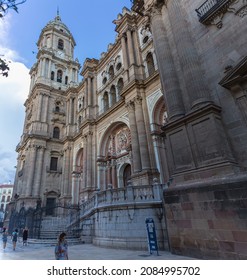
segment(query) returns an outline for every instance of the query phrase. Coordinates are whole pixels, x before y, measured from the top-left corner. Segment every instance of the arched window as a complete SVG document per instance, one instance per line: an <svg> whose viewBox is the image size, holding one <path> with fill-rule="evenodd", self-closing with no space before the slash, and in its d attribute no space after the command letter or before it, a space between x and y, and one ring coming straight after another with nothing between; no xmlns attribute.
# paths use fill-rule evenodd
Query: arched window
<svg viewBox="0 0 247 280"><path fill-rule="evenodd" d="M105 76L102 82L104 86L105 83L106 85L107 79Z"/></svg>
<svg viewBox="0 0 247 280"><path fill-rule="evenodd" d="M146 36L143 38L143 44L147 43L147 42L149 38L150 37Z"/></svg>
<svg viewBox="0 0 247 280"><path fill-rule="evenodd" d="M61 39L59 39L58 42L58 49L63 50L64 48L64 41Z"/></svg>
<svg viewBox="0 0 247 280"><path fill-rule="evenodd" d="M9 195L7 198L7 202L10 202L11 197Z"/></svg>
<svg viewBox="0 0 247 280"><path fill-rule="evenodd" d="M68 82L68 76L66 76L65 79L65 83L67 86Z"/></svg>
<svg viewBox="0 0 247 280"><path fill-rule="evenodd" d="M155 69L153 57L152 53L149 52L146 57L147 68L148 70L148 75L151 76L155 71Z"/></svg>
<svg viewBox="0 0 247 280"><path fill-rule="evenodd" d="M54 127L53 132L53 138L59 139L60 137L60 131L59 127Z"/></svg>
<svg viewBox="0 0 247 280"><path fill-rule="evenodd" d="M116 69L118 72L121 68L122 66L123 65L119 62L116 67Z"/></svg>
<svg viewBox="0 0 247 280"><path fill-rule="evenodd" d="M57 105L55 108L55 112L60 112L60 107Z"/></svg>
<svg viewBox="0 0 247 280"><path fill-rule="evenodd" d="M121 77L118 81L117 85L118 93L119 94L121 94L122 90L124 85L123 80Z"/></svg>
<svg viewBox="0 0 247 280"><path fill-rule="evenodd" d="M62 70L58 70L57 73L57 82L62 83L62 74L63 76Z"/></svg>
<svg viewBox="0 0 247 280"><path fill-rule="evenodd" d="M105 92L103 97L104 111L108 110L109 108L109 101L108 94L109 93Z"/></svg>
<svg viewBox="0 0 247 280"><path fill-rule="evenodd" d="M111 98L111 105L114 105L115 104L117 99L116 98L116 90L114 85L113 85L110 90Z"/></svg>
<svg viewBox="0 0 247 280"><path fill-rule="evenodd" d="M54 71L52 71L51 74L51 80L54 80Z"/></svg>
<svg viewBox="0 0 247 280"><path fill-rule="evenodd" d="M50 170L53 171L57 171L58 163L58 158L56 157L51 157L50 166Z"/></svg>
<svg viewBox="0 0 247 280"><path fill-rule="evenodd" d="M114 70L113 66L110 66L108 73L109 73L109 79L113 79L114 75Z"/></svg>

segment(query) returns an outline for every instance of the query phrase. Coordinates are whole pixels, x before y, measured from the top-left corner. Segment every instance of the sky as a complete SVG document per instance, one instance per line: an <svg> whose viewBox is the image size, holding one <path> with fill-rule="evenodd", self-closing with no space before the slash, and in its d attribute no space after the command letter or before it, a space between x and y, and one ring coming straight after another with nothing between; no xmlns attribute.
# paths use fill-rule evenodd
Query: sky
<svg viewBox="0 0 247 280"><path fill-rule="evenodd" d="M25 110L24 103L28 95L30 78L29 77L29 70L36 61L37 43L41 30L49 21L54 19L58 10L62 21L70 30L76 42L75 53L75 58L78 58L81 66L86 58L100 58L101 53L107 51L107 47L109 43L114 43L116 34L115 30L115 26L112 22L122 10L123 7L131 8L131 0L93 0L89 1L83 0L27 0L28 1L18 7L18 13L11 11L2 19L0 19L0 55L9 61L10 70L8 78L0 76L0 184L10 183L14 183L14 180L17 162L17 154L15 150L22 134L25 114Z"/></svg>

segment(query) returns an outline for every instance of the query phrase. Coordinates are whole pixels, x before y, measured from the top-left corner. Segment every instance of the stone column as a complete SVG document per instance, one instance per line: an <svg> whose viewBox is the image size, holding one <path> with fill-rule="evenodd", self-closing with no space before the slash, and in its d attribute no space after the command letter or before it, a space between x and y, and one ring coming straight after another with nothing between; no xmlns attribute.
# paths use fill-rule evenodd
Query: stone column
<svg viewBox="0 0 247 280"><path fill-rule="evenodd" d="M82 187L85 188L86 188L87 182L87 148L88 142L87 135L84 135L83 138L83 180Z"/></svg>
<svg viewBox="0 0 247 280"><path fill-rule="evenodd" d="M138 96L135 99L135 106L136 108L135 112L136 120L138 135L140 150L141 160L142 166L142 170L149 170L151 167L149 153L147 137L147 134L145 126L143 111L142 104L142 98Z"/></svg>
<svg viewBox="0 0 247 280"><path fill-rule="evenodd" d="M126 36L124 33L121 38L121 45L123 53L123 62L124 70L128 70L129 67L128 56L126 42Z"/></svg>
<svg viewBox="0 0 247 280"><path fill-rule="evenodd" d="M104 179L104 170L102 165L104 164L101 162L97 162L97 188L101 190L103 190L104 182L103 177Z"/></svg>
<svg viewBox="0 0 247 280"><path fill-rule="evenodd" d="M43 58L42 61L41 74L42 77L46 76L45 75L45 61L46 63L45 58Z"/></svg>
<svg viewBox="0 0 247 280"><path fill-rule="evenodd" d="M88 95L88 79L85 79L85 108L89 107L88 106L88 101L89 103L88 98L89 100Z"/></svg>
<svg viewBox="0 0 247 280"><path fill-rule="evenodd" d="M72 178L72 202L74 205L79 203L79 195L80 191L79 186L80 175L77 173L73 173Z"/></svg>
<svg viewBox="0 0 247 280"><path fill-rule="evenodd" d="M86 186L89 188L93 187L92 186L92 132L89 132L87 135L87 174L86 172L87 176L87 181Z"/></svg>
<svg viewBox="0 0 247 280"><path fill-rule="evenodd" d="M133 43L132 32L129 28L127 31L127 36L128 48L129 58L130 66L134 64L135 64L135 59L134 48Z"/></svg>
<svg viewBox="0 0 247 280"><path fill-rule="evenodd" d="M42 116L41 121L43 122L47 122L48 114L49 98L49 96L44 94L44 98L43 96L44 102L44 111L40 111L42 112Z"/></svg>
<svg viewBox="0 0 247 280"><path fill-rule="evenodd" d="M88 88L88 106L92 106L92 84L91 77L89 77L87 78Z"/></svg>
<svg viewBox="0 0 247 280"><path fill-rule="evenodd" d="M156 54L160 77L167 109L168 111L168 116L170 120L175 119L184 115L185 113L181 90L179 86L179 81L172 54L167 35L167 31L162 18L161 9L157 8L152 10L151 15L151 26Z"/></svg>
<svg viewBox="0 0 247 280"><path fill-rule="evenodd" d="M70 146L69 146L65 148L64 154L64 158L63 175L63 196L66 196L71 195L70 190L70 183L71 165L71 150L72 150Z"/></svg>
<svg viewBox="0 0 247 280"><path fill-rule="evenodd" d="M50 80L51 76L51 60L49 59L48 73L48 77Z"/></svg>
<svg viewBox="0 0 247 280"><path fill-rule="evenodd" d="M69 110L70 106L69 108L70 102L69 104L70 100L71 99L67 100L66 105L66 125L68 125L70 121L69 112Z"/></svg>
<svg viewBox="0 0 247 280"><path fill-rule="evenodd" d="M38 67L38 71L37 75L38 77L42 76L42 58L40 58Z"/></svg>
<svg viewBox="0 0 247 280"><path fill-rule="evenodd" d="M28 176L26 190L26 196L32 196L33 184L35 172L35 166L37 155L37 147L34 145L28 149L30 149L30 158L28 172Z"/></svg>
<svg viewBox="0 0 247 280"><path fill-rule="evenodd" d="M111 172L112 174L112 168L110 162L108 162L107 165L107 186L106 186L108 189L109 185L112 185L112 177Z"/></svg>
<svg viewBox="0 0 247 280"><path fill-rule="evenodd" d="M130 126L131 136L131 141L133 160L133 172L135 173L140 172L142 168L141 165L141 161L139 140L138 136L136 120L135 115L135 105L133 101L131 101L126 104L128 110L128 114Z"/></svg>
<svg viewBox="0 0 247 280"><path fill-rule="evenodd" d="M41 182L43 167L44 157L45 147L40 146L39 148L38 146L37 154L36 171L35 181L34 185L33 196L38 197L40 196L41 186Z"/></svg>
<svg viewBox="0 0 247 280"><path fill-rule="evenodd" d="M73 110L72 99L70 96L69 103L69 124L72 124L72 116L73 112L72 114Z"/></svg>
<svg viewBox="0 0 247 280"><path fill-rule="evenodd" d="M179 61L182 67L183 71L183 76L185 80L185 83L190 101L190 106L192 108L203 103L210 103L210 96L209 91L204 80L198 53L194 44L192 37L188 28L188 24L186 20L188 15L185 13L184 8L181 2L182 1L174 0L172 1L168 1L167 13L168 13L173 33L173 35L178 53Z"/></svg>
<svg viewBox="0 0 247 280"><path fill-rule="evenodd" d="M93 101L93 106L99 105L96 103L98 103L96 91L97 89L97 80L96 76L94 76L93 81L93 90L92 94L93 96L92 101L93 99L92 103Z"/></svg>
<svg viewBox="0 0 247 280"><path fill-rule="evenodd" d="M117 185L117 171L116 166L117 168L115 160L112 160L112 175L111 173L112 177L112 185L115 190L118 186Z"/></svg>
<svg viewBox="0 0 247 280"><path fill-rule="evenodd" d="M142 63L142 60L141 55L139 49L139 43L138 43L139 41L137 31L135 31L137 30L133 31L133 37L134 49L136 50L135 55L136 53L136 62L139 67Z"/></svg>
<svg viewBox="0 0 247 280"><path fill-rule="evenodd" d="M77 110L77 99L75 98L73 98L73 124L77 123L76 122L77 116L76 112Z"/></svg>
<svg viewBox="0 0 247 280"><path fill-rule="evenodd" d="M38 106L37 110L36 114L37 113L36 117L36 121L41 121L41 113L42 109L43 105L42 107L43 98L43 94L40 93L38 96L38 104L37 102Z"/></svg>

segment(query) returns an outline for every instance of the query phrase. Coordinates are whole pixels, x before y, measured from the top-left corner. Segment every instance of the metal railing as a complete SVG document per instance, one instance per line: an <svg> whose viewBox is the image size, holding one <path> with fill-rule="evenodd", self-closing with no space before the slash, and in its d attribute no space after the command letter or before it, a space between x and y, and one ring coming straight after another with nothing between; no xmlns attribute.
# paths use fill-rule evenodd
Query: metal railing
<svg viewBox="0 0 247 280"><path fill-rule="evenodd" d="M201 17L206 14L209 10L217 4L218 1L219 3L219 0L207 0L197 9L196 10L198 16Z"/></svg>
<svg viewBox="0 0 247 280"><path fill-rule="evenodd" d="M223 6L229 2L233 2L230 0L206 0L199 8L194 11L196 11L199 18L203 17L204 16L210 11L215 8L216 10L216 7L220 7Z"/></svg>

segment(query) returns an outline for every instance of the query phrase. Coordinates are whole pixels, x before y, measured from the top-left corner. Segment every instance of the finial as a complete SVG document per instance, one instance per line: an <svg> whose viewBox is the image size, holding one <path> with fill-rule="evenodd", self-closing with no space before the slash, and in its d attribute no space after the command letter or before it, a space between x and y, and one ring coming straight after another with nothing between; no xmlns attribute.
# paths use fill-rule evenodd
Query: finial
<svg viewBox="0 0 247 280"><path fill-rule="evenodd" d="M60 15L59 6L57 6L57 13L56 20L60 21L61 20Z"/></svg>

